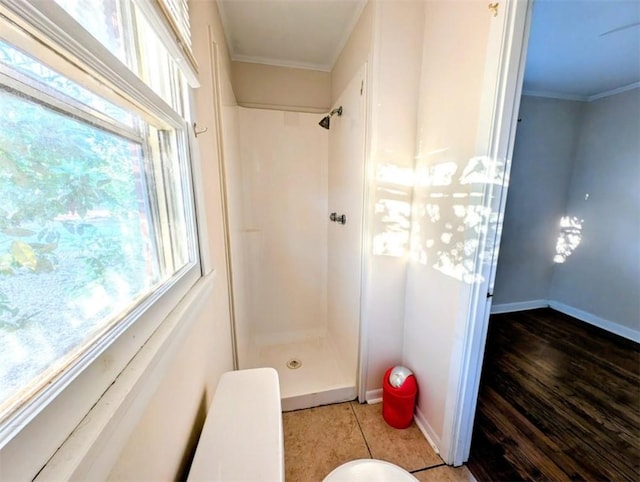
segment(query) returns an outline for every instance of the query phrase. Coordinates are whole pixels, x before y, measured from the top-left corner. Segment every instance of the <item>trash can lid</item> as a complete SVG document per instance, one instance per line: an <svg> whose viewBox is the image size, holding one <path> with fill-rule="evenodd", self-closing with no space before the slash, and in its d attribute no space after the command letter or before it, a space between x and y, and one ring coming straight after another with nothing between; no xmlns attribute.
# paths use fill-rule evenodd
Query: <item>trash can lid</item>
<svg viewBox="0 0 640 482"><path fill-rule="evenodd" d="M390 373L389 378L389 382L392 387L398 388L403 385L406 379L413 374L409 369L403 366L398 365L393 368Z"/></svg>

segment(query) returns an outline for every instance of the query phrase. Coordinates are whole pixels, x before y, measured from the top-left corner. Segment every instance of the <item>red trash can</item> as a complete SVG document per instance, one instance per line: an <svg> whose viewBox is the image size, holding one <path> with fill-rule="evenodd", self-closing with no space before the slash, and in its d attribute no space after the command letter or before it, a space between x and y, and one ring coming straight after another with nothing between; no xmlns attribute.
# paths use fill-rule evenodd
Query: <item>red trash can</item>
<svg viewBox="0 0 640 482"><path fill-rule="evenodd" d="M382 411L384 420L391 426L395 428L402 429L409 427L413 421L413 417L417 392L417 384L414 375L407 369L403 367L397 366L388 369L385 373L383 381L383 403ZM394 385L400 380L401 384L397 387L391 384L390 379L393 371L395 376ZM397 377L398 371L409 374L405 377Z"/></svg>

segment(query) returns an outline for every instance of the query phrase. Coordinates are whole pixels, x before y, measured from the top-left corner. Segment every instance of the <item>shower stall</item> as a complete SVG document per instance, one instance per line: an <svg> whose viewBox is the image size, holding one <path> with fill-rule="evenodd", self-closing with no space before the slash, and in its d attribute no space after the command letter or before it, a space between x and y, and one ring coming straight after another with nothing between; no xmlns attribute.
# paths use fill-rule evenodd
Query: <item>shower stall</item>
<svg viewBox="0 0 640 482"><path fill-rule="evenodd" d="M283 409L290 410L354 399L357 395L362 261L365 110L364 90L365 70L363 65L327 115L229 106L224 108L223 136L227 209L231 263L235 342L238 368L273 367L279 372Z"/></svg>

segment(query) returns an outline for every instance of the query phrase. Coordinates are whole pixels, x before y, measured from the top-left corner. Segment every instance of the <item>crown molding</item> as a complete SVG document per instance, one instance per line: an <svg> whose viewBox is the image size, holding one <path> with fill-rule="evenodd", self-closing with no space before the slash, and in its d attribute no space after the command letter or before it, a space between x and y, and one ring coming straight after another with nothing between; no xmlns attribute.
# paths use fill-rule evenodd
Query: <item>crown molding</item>
<svg viewBox="0 0 640 482"><path fill-rule="evenodd" d="M522 95L555 99L586 102L588 100L588 96L581 95L577 94L571 94L559 92L539 90L528 90L526 89L522 91Z"/></svg>
<svg viewBox="0 0 640 482"><path fill-rule="evenodd" d="M264 57L258 57L234 54L230 56L233 61L251 63L273 66L280 67L293 68L318 71L327 72L331 72L331 66L326 64L320 64L283 60Z"/></svg>
<svg viewBox="0 0 640 482"><path fill-rule="evenodd" d="M359 4L350 21L348 27L344 31L335 51L331 56L331 60L329 63L329 71L332 71L341 54L356 26L365 8L369 1L363 0L359 0Z"/></svg>
<svg viewBox="0 0 640 482"><path fill-rule="evenodd" d="M589 96L576 94L571 94L559 92L539 90L523 90L522 95L563 100L587 102L592 102L607 97L615 95L635 89L640 88L640 82L635 82L628 85L594 94Z"/></svg>
<svg viewBox="0 0 640 482"><path fill-rule="evenodd" d="M589 96L587 99L588 102L592 102L599 99L611 96L628 91L635 89L640 88L640 82L634 82L634 83L614 89L606 91L596 94Z"/></svg>

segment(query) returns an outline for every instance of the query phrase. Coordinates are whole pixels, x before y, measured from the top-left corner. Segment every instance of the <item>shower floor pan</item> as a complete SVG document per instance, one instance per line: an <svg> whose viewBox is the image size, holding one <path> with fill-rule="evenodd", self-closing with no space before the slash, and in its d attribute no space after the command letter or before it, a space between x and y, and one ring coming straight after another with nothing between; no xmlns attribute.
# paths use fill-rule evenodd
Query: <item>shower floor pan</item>
<svg viewBox="0 0 640 482"><path fill-rule="evenodd" d="M312 340L290 343L264 345L260 350L259 366L268 366L276 369L279 376L283 411L289 411L355 399L357 395L355 380L356 376L355 369L347 371L340 361L336 351L330 340L326 338L317 338Z"/></svg>

